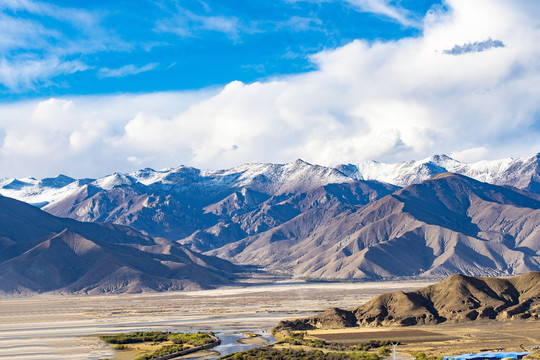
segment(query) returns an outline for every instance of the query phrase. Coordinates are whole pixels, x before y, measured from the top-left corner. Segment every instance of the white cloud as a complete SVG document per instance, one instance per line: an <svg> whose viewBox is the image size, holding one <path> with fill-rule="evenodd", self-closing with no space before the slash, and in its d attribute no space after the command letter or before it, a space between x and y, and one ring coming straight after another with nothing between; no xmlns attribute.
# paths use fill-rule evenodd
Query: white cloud
<svg viewBox="0 0 540 360"><path fill-rule="evenodd" d="M94 12L78 9L58 6L49 3L31 0L0 0L0 10L9 10L17 12L27 12L35 15L51 17L58 20L69 23L78 28L93 32L99 29L99 22L100 18Z"/></svg>
<svg viewBox="0 0 540 360"><path fill-rule="evenodd" d="M408 27L420 27L420 23L411 12L397 5L393 5L389 0L340 0L341 2L350 6L357 11L371 13L384 16ZM286 0L284 1L293 3L300 2L311 2L318 3L331 2L334 0Z"/></svg>
<svg viewBox="0 0 540 360"><path fill-rule="evenodd" d="M37 57L39 56L27 56L16 60L0 57L0 83L13 91L21 91L25 89L32 88L38 83L46 83L52 78L61 74L71 74L80 71L87 70L88 66L77 60L65 60L55 56Z"/></svg>
<svg viewBox="0 0 540 360"><path fill-rule="evenodd" d="M126 65L116 69L103 68L98 71L98 75L100 78L119 77L123 77L131 75L134 75L156 69L158 65L157 63L150 63L140 67L138 67L132 64Z"/></svg>
<svg viewBox="0 0 540 360"><path fill-rule="evenodd" d="M231 36L237 36L238 28L238 19L233 17L217 16L196 16L195 19L200 23L202 28L206 30L215 31L225 33Z"/></svg>
<svg viewBox="0 0 540 360"><path fill-rule="evenodd" d="M403 25L415 27L419 26L418 22L414 20L410 12L405 9L395 6L391 5L388 0L343 0L359 10L365 12L369 12L382 15L390 18L398 22Z"/></svg>
<svg viewBox="0 0 540 360"><path fill-rule="evenodd" d="M312 17L307 17L293 16L288 19L284 21L275 23L275 29L282 29L280 28L290 29L297 32L309 31L314 29L321 30L321 26L323 23L320 19Z"/></svg>
<svg viewBox="0 0 540 360"><path fill-rule="evenodd" d="M196 36L202 31L209 31L222 33L233 39L238 38L241 26L239 22L238 18L234 17L218 15L200 15L185 9L180 8L177 13L174 14L169 18L162 19L156 23L156 30L160 32L169 32L184 37L189 37Z"/></svg>
<svg viewBox="0 0 540 360"><path fill-rule="evenodd" d="M0 12L0 32L5 35L0 38L0 49L3 53L9 51L23 47L28 50L42 48L47 46L49 39L57 39L61 37L61 34L51 29L47 29L38 22L26 19L15 18Z"/></svg>
<svg viewBox="0 0 540 360"><path fill-rule="evenodd" d="M540 151L540 102L540 33L535 16L540 10L540 5L524 0L448 0L445 4L449 11L434 9L426 17L422 36L394 41L370 43L358 40L340 48L319 53L311 58L318 69L307 73L250 84L234 82L224 87L196 93L166 93L124 96L80 97L55 100L40 104L30 102L0 106L0 118L9 119L0 124L0 134L4 134L0 156L4 176L51 176L61 172L76 176L97 176L116 171L127 171L142 167L162 168L183 164L206 168L223 168L254 161L286 162L299 158L319 164L352 163L367 159L390 161L424 158L436 153L452 154L462 160L488 159L529 155ZM444 55L443 50L484 41L490 38L499 40L506 45L458 56Z"/></svg>
<svg viewBox="0 0 540 360"><path fill-rule="evenodd" d="M36 85L53 85L51 79L57 76L86 70L90 67L84 63L80 55L94 53L112 49L119 51L127 50L131 47L112 33L106 30L100 25L102 14L95 12L74 8L62 7L38 1L24 0L0 0L0 32L2 36L0 40L0 84L7 88L12 92L22 92L29 89L33 89Z"/></svg>
<svg viewBox="0 0 540 360"><path fill-rule="evenodd" d="M73 111L74 105L73 101L51 98L48 100L39 102L36 107L32 115L32 118L42 121L46 122L48 126L60 122L61 127L69 126L69 123L65 121L65 114L68 114Z"/></svg>

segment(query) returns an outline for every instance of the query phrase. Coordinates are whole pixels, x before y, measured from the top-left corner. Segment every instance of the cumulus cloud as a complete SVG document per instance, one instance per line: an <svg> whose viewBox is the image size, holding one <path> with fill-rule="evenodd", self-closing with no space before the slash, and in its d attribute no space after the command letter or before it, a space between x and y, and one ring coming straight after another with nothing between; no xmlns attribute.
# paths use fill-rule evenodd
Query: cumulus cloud
<svg viewBox="0 0 540 360"><path fill-rule="evenodd" d="M540 33L535 16L540 10L540 5L526 0L447 0L444 8L433 8L425 18L421 36L385 42L354 41L337 49L320 52L311 57L316 70L302 74L247 84L237 81L223 87L192 93L181 92L138 95L67 98L42 103L30 102L0 106L0 117L7 120L0 124L0 134L4 134L0 156L4 176L51 176L61 172L76 176L97 176L116 171L129 171L141 167L163 168L183 164L206 168L226 168L246 162L285 162L300 158L320 164L354 163L363 160L397 161L424 158L437 153L456 154L461 160L532 155L540 150L540 105L537 100L540 96ZM470 44L490 38L500 40L506 46L471 52L464 56L448 56L442 52L459 44Z"/></svg>

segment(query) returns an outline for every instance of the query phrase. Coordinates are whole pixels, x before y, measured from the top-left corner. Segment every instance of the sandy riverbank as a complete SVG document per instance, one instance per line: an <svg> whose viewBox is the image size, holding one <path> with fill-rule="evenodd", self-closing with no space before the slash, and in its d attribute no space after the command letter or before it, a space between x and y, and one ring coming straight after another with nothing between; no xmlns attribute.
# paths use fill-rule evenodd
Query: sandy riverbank
<svg viewBox="0 0 540 360"><path fill-rule="evenodd" d="M237 340L237 343L241 344L250 345L263 345L269 343L269 341L260 336L255 336L251 337L248 337Z"/></svg>

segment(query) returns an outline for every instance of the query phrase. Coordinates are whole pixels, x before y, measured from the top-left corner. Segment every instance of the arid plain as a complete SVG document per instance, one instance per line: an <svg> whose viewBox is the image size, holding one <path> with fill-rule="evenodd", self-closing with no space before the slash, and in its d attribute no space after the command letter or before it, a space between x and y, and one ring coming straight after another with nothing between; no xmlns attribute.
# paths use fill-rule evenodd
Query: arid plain
<svg viewBox="0 0 540 360"><path fill-rule="evenodd" d="M331 307L352 308L380 294L396 290L411 291L431 283L423 281L393 281L388 282L354 283L289 283L185 292L95 296L64 296L58 295L26 297L5 297L0 300L0 359L72 359L90 359L113 358L114 353L109 346L99 341L95 334L142 330L168 330L173 331L210 330L214 331L269 330L282 319L308 316Z"/></svg>
<svg viewBox="0 0 540 360"><path fill-rule="evenodd" d="M408 354L412 352L424 352L429 355L446 356L497 350L504 351L529 351L540 346L540 324L536 321L500 321L487 320L457 324L419 325L419 326L383 328L361 328L330 330L320 330L310 331L309 335L332 342L336 342L348 344L354 344L371 340L393 340L401 343L398 348L400 352Z"/></svg>
<svg viewBox="0 0 540 360"><path fill-rule="evenodd" d="M364 283L288 283L184 292L91 296L67 296L57 295L26 297L5 297L0 300L0 359L30 360L37 359L128 359L130 355L114 351L106 344L100 341L96 335L107 333L147 330L184 331L209 330L219 334L249 331L268 331L283 319L309 316L332 307L353 308L380 294L398 290L412 291L433 283L425 281L391 281ZM350 328L335 330L321 330L309 331L309 335L330 341L352 344L372 340L394 340L403 343L399 347L400 353L423 352L439 356L490 350L522 351L540 345L540 334L537 321L515 321L489 321L404 327ZM218 353L207 352L208 357Z"/></svg>

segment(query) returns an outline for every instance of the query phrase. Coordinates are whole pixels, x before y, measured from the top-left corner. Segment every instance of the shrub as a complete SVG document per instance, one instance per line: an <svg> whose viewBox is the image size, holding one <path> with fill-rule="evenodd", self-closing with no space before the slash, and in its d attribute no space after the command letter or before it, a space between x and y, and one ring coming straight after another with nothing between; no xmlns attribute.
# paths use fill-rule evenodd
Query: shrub
<svg viewBox="0 0 540 360"><path fill-rule="evenodd" d="M166 341L171 333L170 332L154 331L149 331L145 332L122 333L113 335L104 335L100 336L100 340L113 344L125 344L147 342L161 342Z"/></svg>
<svg viewBox="0 0 540 360"><path fill-rule="evenodd" d="M438 357L433 355L428 355L422 352L412 352L411 354L415 359L420 360L442 360L442 357Z"/></svg>
<svg viewBox="0 0 540 360"><path fill-rule="evenodd" d="M175 353L176 352L181 351L185 349L184 346L180 345L166 345L150 354L141 355L134 360L149 360L154 359L162 355Z"/></svg>
<svg viewBox="0 0 540 360"><path fill-rule="evenodd" d="M176 344L189 344L195 346L201 346L206 344L212 341L212 339L208 333L203 333L200 332L196 333L176 333L168 335L168 340L169 340Z"/></svg>
<svg viewBox="0 0 540 360"><path fill-rule="evenodd" d="M143 332L122 333L111 335L104 335L100 336L100 339L111 344L126 344L148 342L152 342L156 344L169 340L176 344L189 344L195 346L200 346L212 341L211 335L214 333L204 333L200 332L196 333L176 333L157 331L147 331Z"/></svg>

